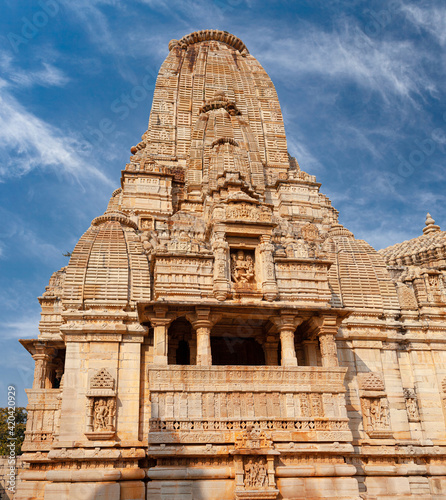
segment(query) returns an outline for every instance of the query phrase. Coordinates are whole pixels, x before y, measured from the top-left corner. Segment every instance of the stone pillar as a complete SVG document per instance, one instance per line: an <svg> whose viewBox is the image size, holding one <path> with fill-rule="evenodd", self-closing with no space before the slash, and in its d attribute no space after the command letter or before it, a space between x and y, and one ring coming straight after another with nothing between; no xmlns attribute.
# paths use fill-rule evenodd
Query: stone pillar
<svg viewBox="0 0 446 500"><path fill-rule="evenodd" d="M50 374L50 363L53 358L54 354L54 349L50 348L41 345L36 348L36 352L32 356L35 361L35 365L33 385L33 389L37 389L52 388L51 382L49 378Z"/></svg>
<svg viewBox="0 0 446 500"><path fill-rule="evenodd" d="M168 363L167 350L168 352L168 329L171 319L165 318L151 318L151 323L154 329L154 349L153 364L160 365L167 365Z"/></svg>
<svg viewBox="0 0 446 500"><path fill-rule="evenodd" d="M294 330L286 328L282 328L280 332L281 348L281 366L297 366L297 360L294 343Z"/></svg>
<svg viewBox="0 0 446 500"><path fill-rule="evenodd" d="M319 340L323 367L335 367L339 366L337 355L337 348L335 340L339 325L340 318L334 316L330 316L323 316L312 318L312 324L314 325L316 334Z"/></svg>
<svg viewBox="0 0 446 500"><path fill-rule="evenodd" d="M293 314L283 313L280 317L273 317L269 320L274 324L275 324L280 334L281 348L281 366L297 366L297 360L294 342L294 333L297 327L303 320Z"/></svg>
<svg viewBox="0 0 446 500"><path fill-rule="evenodd" d="M94 430L94 398L88 398L87 396L86 413L86 417L87 421L86 426L86 431L92 433Z"/></svg>
<svg viewBox="0 0 446 500"><path fill-rule="evenodd" d="M42 353L37 353L32 356L35 361L35 365L33 385L33 389L41 389L45 388L45 375L47 370L48 356Z"/></svg>
<svg viewBox="0 0 446 500"><path fill-rule="evenodd" d="M336 343L334 339L336 334L328 333L320 333L319 336L320 345L322 360L322 367L336 367L339 365L337 355L337 350Z"/></svg>
<svg viewBox="0 0 446 500"><path fill-rule="evenodd" d="M200 366L208 366L212 365L212 359L210 337L210 333L212 325L210 322L202 321L193 324L196 331L197 339L197 347L196 364Z"/></svg>
<svg viewBox="0 0 446 500"><path fill-rule="evenodd" d="M317 366L317 341L305 340L303 343L305 354L306 361L309 366Z"/></svg>
<svg viewBox="0 0 446 500"><path fill-rule="evenodd" d="M212 360L210 336L212 327L218 320L221 316L210 315L210 308L197 308L195 313L187 315L187 317L196 332L197 345L196 346L196 365L201 366L208 366L212 365Z"/></svg>
<svg viewBox="0 0 446 500"><path fill-rule="evenodd" d="M278 296L278 288L275 276L275 268L273 255L274 247L270 241L272 236L268 235L262 235L260 238L260 243L258 250L261 258L262 288L263 295L266 300L271 302Z"/></svg>

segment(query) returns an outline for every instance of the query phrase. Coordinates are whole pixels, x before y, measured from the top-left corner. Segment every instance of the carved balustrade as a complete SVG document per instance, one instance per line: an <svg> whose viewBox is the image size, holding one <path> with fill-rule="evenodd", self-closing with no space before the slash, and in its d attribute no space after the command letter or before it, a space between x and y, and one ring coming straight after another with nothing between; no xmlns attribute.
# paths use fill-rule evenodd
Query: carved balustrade
<svg viewBox="0 0 446 500"><path fill-rule="evenodd" d="M49 450L56 434L58 430L60 415L60 403L61 389L28 389L26 391L28 398L27 412L28 412L23 451Z"/></svg>
<svg viewBox="0 0 446 500"><path fill-rule="evenodd" d="M347 368L263 366L189 366L169 365L149 368L149 383L151 406L149 443L233 443L237 432L251 427L271 432L275 441L288 441L312 440L319 441L351 441L345 404L343 379Z"/></svg>

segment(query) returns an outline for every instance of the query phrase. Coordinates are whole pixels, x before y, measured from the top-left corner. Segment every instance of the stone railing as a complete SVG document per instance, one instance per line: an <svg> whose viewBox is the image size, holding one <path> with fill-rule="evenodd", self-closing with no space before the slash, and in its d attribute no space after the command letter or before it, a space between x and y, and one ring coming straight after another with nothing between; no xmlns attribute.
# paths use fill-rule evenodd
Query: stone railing
<svg viewBox="0 0 446 500"><path fill-rule="evenodd" d="M346 392L343 383L347 368L340 367L332 368L298 366L300 367L262 366L190 366L170 365L149 368L149 387L151 391L217 391L270 392L274 391L285 392Z"/></svg>
<svg viewBox="0 0 446 500"><path fill-rule="evenodd" d="M25 434L25 440L22 449L25 451L49 450L53 441L59 422L61 389L27 389L28 402L27 409L28 413L27 424Z"/></svg>
<svg viewBox="0 0 446 500"><path fill-rule="evenodd" d="M248 366L214 366L208 367L171 365L162 367L152 367L149 371L149 386L151 393L151 413L149 443L183 443L188 442L213 443L233 443L237 433L251 427L271 432L274 440L297 441L308 439L318 441L351 441L345 402L343 381L347 368Z"/></svg>

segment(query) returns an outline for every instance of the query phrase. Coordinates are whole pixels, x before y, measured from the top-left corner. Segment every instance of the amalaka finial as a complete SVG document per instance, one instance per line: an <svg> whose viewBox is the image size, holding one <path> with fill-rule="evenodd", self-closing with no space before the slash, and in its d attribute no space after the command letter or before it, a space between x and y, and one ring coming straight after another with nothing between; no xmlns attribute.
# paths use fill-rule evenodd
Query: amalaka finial
<svg viewBox="0 0 446 500"><path fill-rule="evenodd" d="M426 227L423 228L423 233L426 234L433 232L439 231L440 227L437 225L435 225L435 221L430 214L431 213L427 213L425 223Z"/></svg>

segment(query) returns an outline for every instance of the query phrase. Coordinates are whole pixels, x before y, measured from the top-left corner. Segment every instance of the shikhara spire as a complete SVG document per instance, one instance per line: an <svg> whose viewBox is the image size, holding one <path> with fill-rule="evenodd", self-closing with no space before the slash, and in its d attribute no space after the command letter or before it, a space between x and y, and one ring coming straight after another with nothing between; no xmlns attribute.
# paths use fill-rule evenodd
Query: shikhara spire
<svg viewBox="0 0 446 500"><path fill-rule="evenodd" d="M272 81L240 39L224 31L203 30L172 41L157 79L148 129L134 148L104 214L96 217L77 243L67 267L55 272L40 300L42 307L39 338L21 341L35 359L34 385L29 391L28 422L23 458L32 465L22 475L17 500L90 498L125 499L314 499L405 498L439 499L446 491L445 399L446 389L446 334L445 235L428 213L422 236L378 252L341 225L329 199L320 192L320 184L289 155L280 104Z"/></svg>

